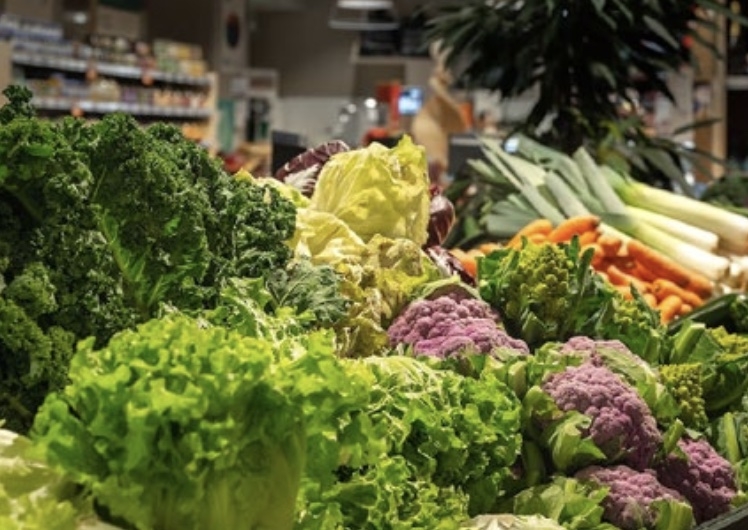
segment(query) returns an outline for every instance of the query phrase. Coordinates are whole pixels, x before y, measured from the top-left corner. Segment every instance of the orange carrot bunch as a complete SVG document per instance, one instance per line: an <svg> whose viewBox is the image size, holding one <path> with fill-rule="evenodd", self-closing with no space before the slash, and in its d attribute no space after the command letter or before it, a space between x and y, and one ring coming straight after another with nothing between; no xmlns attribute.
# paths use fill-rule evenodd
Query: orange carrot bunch
<svg viewBox="0 0 748 530"><path fill-rule="evenodd" d="M592 267L627 299L632 298L631 287L635 287L651 307L658 310L662 322L666 323L700 306L713 293L713 285L709 279L682 266L663 254L637 240L603 229L600 218L591 214L571 217L554 226L548 219L540 218L532 221L522 228L504 245L509 248L520 249L524 240L533 243L566 243L577 237L582 251L589 249L593 250ZM451 251L461 262L466 271L474 277L477 271L477 258L503 247L496 243L487 243L467 252L457 249Z"/></svg>

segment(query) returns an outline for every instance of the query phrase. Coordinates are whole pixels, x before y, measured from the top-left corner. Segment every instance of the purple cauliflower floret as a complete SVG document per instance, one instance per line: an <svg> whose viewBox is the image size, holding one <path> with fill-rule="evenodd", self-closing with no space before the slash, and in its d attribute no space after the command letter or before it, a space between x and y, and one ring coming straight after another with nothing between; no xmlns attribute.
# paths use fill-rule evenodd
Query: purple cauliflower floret
<svg viewBox="0 0 748 530"><path fill-rule="evenodd" d="M653 527L657 518L657 512L653 502L658 500L683 501L683 497L676 491L661 484L652 470L638 471L622 464L610 467L591 466L578 472L575 476L578 480L594 483L599 486L609 488L608 494L601 503L604 510L604 519L623 530L636 530Z"/></svg>
<svg viewBox="0 0 748 530"><path fill-rule="evenodd" d="M591 338L587 336L573 336L564 343L559 351L563 354L586 354L592 357L598 356L602 350L612 351L619 355L628 359L634 364L646 364L642 358L635 354L621 341L616 339L612 340L600 340ZM598 360L598 365L602 362Z"/></svg>
<svg viewBox="0 0 748 530"><path fill-rule="evenodd" d="M573 336L564 343L561 348L561 353L571 353L576 352L594 354L598 348L610 348L614 350L618 350L624 353L631 353L624 343L618 340L599 340L586 336Z"/></svg>
<svg viewBox="0 0 748 530"><path fill-rule="evenodd" d="M656 421L648 407L636 390L605 366L600 366L592 362L586 362L577 367L569 367L565 371L553 374L542 384L542 389L551 396L562 411L578 411L592 419L588 434L596 445L601 449L610 460L621 461L639 471L647 468L662 440Z"/></svg>
<svg viewBox="0 0 748 530"><path fill-rule="evenodd" d="M657 475L661 483L680 492L692 505L697 523L707 521L729 510L733 499L737 493L737 486L735 474L730 462L717 453L707 440L685 438L678 441L678 446L686 456L672 454L656 467Z"/></svg>
<svg viewBox="0 0 748 530"><path fill-rule="evenodd" d="M483 301L456 293L451 293L432 299L419 300L412 303L397 317L388 330L388 334L390 345L407 344L413 346L414 353L444 358L456 355L464 351L487 354L499 347L507 347L528 355L529 349L524 341L510 337L499 325L499 317L489 305Z"/></svg>

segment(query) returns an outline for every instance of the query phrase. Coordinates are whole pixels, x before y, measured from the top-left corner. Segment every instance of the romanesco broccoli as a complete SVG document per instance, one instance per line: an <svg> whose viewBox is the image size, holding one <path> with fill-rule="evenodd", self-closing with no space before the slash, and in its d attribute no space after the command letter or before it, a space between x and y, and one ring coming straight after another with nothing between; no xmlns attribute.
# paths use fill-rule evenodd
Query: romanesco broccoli
<svg viewBox="0 0 748 530"><path fill-rule="evenodd" d="M680 364L661 365L658 370L662 381L676 400L680 409L679 417L688 428L703 429L709 423L705 408L705 401L703 396L702 377L702 365L698 363L684 363Z"/></svg>
<svg viewBox="0 0 748 530"><path fill-rule="evenodd" d="M592 256L590 252L580 253L576 240L570 244L526 244L520 249L500 249L479 261L478 284L481 297L497 309L510 336L524 339L532 349L548 341L564 340L575 334L590 334L597 319L606 309L608 300L613 296L613 291L605 288L601 280L591 271L590 262Z"/></svg>

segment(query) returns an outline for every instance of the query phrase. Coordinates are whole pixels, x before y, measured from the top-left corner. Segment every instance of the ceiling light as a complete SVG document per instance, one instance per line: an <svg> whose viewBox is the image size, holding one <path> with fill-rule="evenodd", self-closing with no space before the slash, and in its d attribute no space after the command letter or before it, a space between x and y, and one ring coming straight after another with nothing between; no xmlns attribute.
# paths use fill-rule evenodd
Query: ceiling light
<svg viewBox="0 0 748 530"><path fill-rule="evenodd" d="M393 9L393 4L392 0L338 0L337 3L338 7L342 9L359 10L378 10Z"/></svg>
<svg viewBox="0 0 748 530"><path fill-rule="evenodd" d="M392 1L378 0L339 0L333 3L329 19L329 26L333 29L355 31L391 31L399 29L399 25Z"/></svg>

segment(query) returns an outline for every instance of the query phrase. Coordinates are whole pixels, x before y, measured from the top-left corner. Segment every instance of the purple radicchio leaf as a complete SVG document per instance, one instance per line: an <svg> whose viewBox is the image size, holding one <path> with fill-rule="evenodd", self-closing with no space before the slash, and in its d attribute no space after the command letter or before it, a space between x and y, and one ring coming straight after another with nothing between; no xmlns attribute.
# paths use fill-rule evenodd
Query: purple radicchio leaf
<svg viewBox="0 0 748 530"><path fill-rule="evenodd" d="M341 152L349 151L350 147L344 142L340 140L332 140L307 150L293 158L275 172L275 178L299 189L303 195L310 197L314 191L318 177L325 163L334 155Z"/></svg>
<svg viewBox="0 0 748 530"><path fill-rule="evenodd" d="M428 227L428 232L429 236L425 246L428 247L441 245L445 240L455 221L456 216L454 206L448 198L442 194L438 186L432 185L430 189L431 198L430 207L430 215Z"/></svg>

